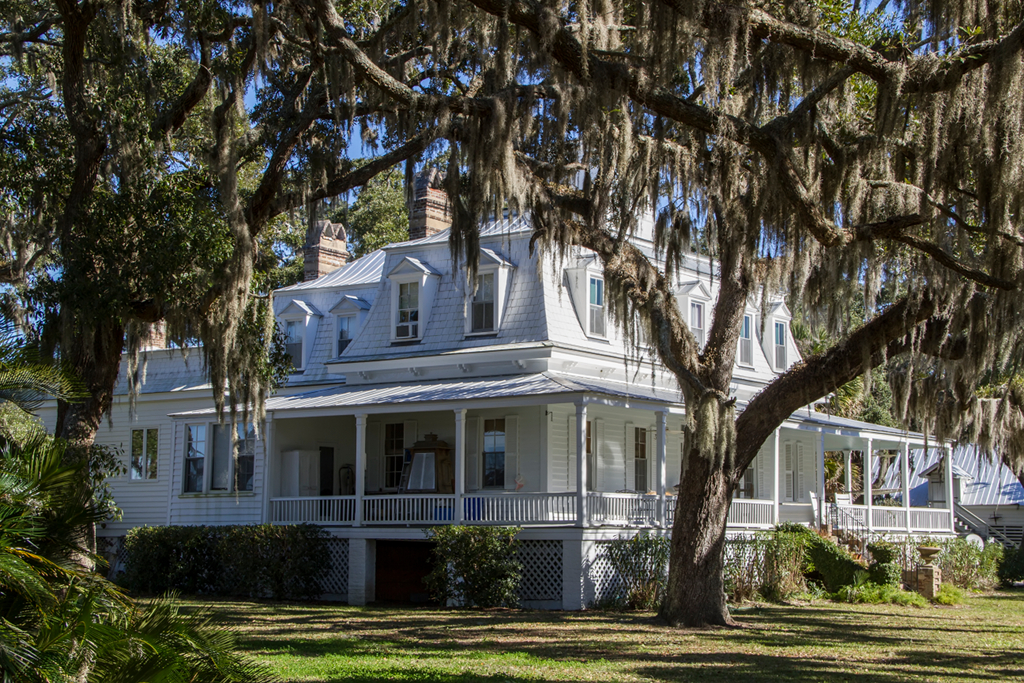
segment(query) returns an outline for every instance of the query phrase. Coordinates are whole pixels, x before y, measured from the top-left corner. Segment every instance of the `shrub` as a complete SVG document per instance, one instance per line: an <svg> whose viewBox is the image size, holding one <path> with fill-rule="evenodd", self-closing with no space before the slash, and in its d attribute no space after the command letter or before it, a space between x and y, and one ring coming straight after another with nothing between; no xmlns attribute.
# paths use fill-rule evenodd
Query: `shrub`
<svg viewBox="0 0 1024 683"><path fill-rule="evenodd" d="M843 602L873 604L893 604L897 605L922 607L928 604L920 594L903 590L897 586L891 585L879 585L869 581L868 572L861 570L856 573L853 583L841 588L833 594L833 599Z"/></svg>
<svg viewBox="0 0 1024 683"><path fill-rule="evenodd" d="M942 551L938 558L943 580L961 588L969 590L989 589L995 586L998 580L998 568L1003 554L1002 547L995 543L989 543L982 550L962 537L943 541L940 545Z"/></svg>
<svg viewBox="0 0 1024 683"><path fill-rule="evenodd" d="M869 571L870 580L877 585L882 585L901 586L902 582L902 566L894 562L875 562L870 566Z"/></svg>
<svg viewBox="0 0 1024 683"><path fill-rule="evenodd" d="M947 583L943 583L938 591L933 598L933 602L943 605L955 605L963 603L965 599L965 592L959 588Z"/></svg>
<svg viewBox="0 0 1024 683"><path fill-rule="evenodd" d="M804 592L807 588L803 573L804 558L809 535L787 531L776 530L771 532L763 532L756 534L764 549L764 570L759 592L767 601L781 601L797 593Z"/></svg>
<svg viewBox="0 0 1024 683"><path fill-rule="evenodd" d="M1011 548L1006 550L997 572L998 579L1000 584L1007 587L1018 581L1024 581L1024 549L1020 548Z"/></svg>
<svg viewBox="0 0 1024 683"><path fill-rule="evenodd" d="M321 594L321 582L330 569L330 556L327 547L327 532L319 527L304 524L286 526L260 525L208 527L202 526L141 527L131 530L125 540L127 560L121 583L131 590L146 593L161 593L171 590L193 593L286 599L313 599Z"/></svg>
<svg viewBox="0 0 1024 683"><path fill-rule="evenodd" d="M515 538L520 529L515 527L445 526L428 530L427 534L434 542L434 566L426 581L433 597L443 605L450 604L482 607L515 606L519 604L518 589L523 568L516 558L519 543Z"/></svg>
<svg viewBox="0 0 1024 683"><path fill-rule="evenodd" d="M857 573L865 570L864 566L856 562L848 552L832 541L812 533L808 539L805 571L817 574L827 591L833 593L846 586L854 585Z"/></svg>
<svg viewBox="0 0 1024 683"><path fill-rule="evenodd" d="M897 561L901 554L901 550L899 546L892 542L884 539L878 539L867 544L867 548L870 553L875 563L882 564L893 563Z"/></svg>
<svg viewBox="0 0 1024 683"><path fill-rule="evenodd" d="M609 559L621 582L618 603L628 609L648 610L657 609L664 591L671 544L667 538L650 534L645 531L635 535L631 538L612 541L608 548Z"/></svg>

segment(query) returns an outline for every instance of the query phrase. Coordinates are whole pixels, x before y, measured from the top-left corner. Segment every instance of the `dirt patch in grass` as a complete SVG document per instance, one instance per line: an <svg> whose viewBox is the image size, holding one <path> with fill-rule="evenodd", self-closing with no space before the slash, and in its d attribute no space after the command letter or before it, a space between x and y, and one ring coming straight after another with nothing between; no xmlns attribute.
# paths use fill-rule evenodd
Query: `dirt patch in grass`
<svg viewBox="0 0 1024 683"><path fill-rule="evenodd" d="M241 647L272 668L283 681L436 681L448 683L476 681L694 681L701 680L786 681L999 681L1024 679L1024 589L971 598L958 609L819 603L797 606L759 606L735 611L736 618L745 628L701 631L669 628L648 613L581 612L577 613L508 610L468 611L229 601L197 603L212 607L224 624L237 631Z"/></svg>

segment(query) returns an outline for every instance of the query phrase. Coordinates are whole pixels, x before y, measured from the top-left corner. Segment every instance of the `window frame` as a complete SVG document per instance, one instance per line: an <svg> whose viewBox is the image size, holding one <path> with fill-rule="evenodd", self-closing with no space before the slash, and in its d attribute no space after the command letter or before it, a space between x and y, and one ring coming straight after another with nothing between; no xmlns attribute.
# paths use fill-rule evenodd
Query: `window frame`
<svg viewBox="0 0 1024 683"><path fill-rule="evenodd" d="M130 443L128 476L131 481L156 481L159 477L159 427L139 427L130 430ZM140 432L142 439L139 465L136 469L135 434ZM137 471L140 476L135 476Z"/></svg>
<svg viewBox="0 0 1024 683"><path fill-rule="evenodd" d="M587 273L587 335L602 338L607 338L607 326L606 307L605 284L603 276L597 274ZM600 330L595 329L595 313L599 314L600 324ZM594 303L595 284L599 302Z"/></svg>
<svg viewBox="0 0 1024 683"><path fill-rule="evenodd" d="M781 371L785 371L788 366L787 331L785 322L777 320L774 323L773 346L773 363L776 370Z"/></svg>
<svg viewBox="0 0 1024 683"><path fill-rule="evenodd" d="M482 335L495 333L498 329L498 293L499 279L497 268L492 268L478 271L474 292L469 298L469 311L466 335ZM478 328L476 324L477 318L477 305L490 305L490 326ZM483 287L485 278L491 278L490 291L490 300L476 301Z"/></svg>
<svg viewBox="0 0 1024 683"><path fill-rule="evenodd" d="M301 372L304 370L305 342L305 326L302 320L296 319L283 319L285 330L285 348L286 352L292 360L292 368L293 372ZM295 362L295 357L289 347L298 345L298 366ZM298 330L298 341L293 341L292 330Z"/></svg>
<svg viewBox="0 0 1024 683"><path fill-rule="evenodd" d="M382 470L381 489L387 491L396 491L400 488L402 475L405 464L405 422L390 422L384 424L381 448ZM393 446L397 439L398 446L397 452L388 452ZM394 485L389 485L389 476L394 476ZM397 459L397 469L392 468ZM398 427L397 436L393 432ZM393 433L389 437L389 427Z"/></svg>
<svg viewBox="0 0 1024 683"><path fill-rule="evenodd" d="M395 315L392 327L392 333L395 339L402 341L406 341L420 338L420 311L421 307L420 296L421 286L419 280L410 280L412 281L396 282L398 292L397 297L397 304L394 311ZM411 288L415 286L415 306L402 307L403 287ZM412 330L412 334L400 335L399 329L403 325ZM403 312L411 313L410 319L404 322L401 320Z"/></svg>
<svg viewBox="0 0 1024 683"><path fill-rule="evenodd" d="M507 449L506 444L507 433L505 417L500 418L484 418L481 425L483 444L481 450L481 488L485 490L505 490L505 462ZM497 434L501 434L501 450L496 450L497 441L495 437L491 437L492 450L488 449L489 434ZM493 470L494 478L488 484L488 474ZM488 425L492 426L490 431ZM500 422L500 429L497 428Z"/></svg>
<svg viewBox="0 0 1024 683"><path fill-rule="evenodd" d="M356 326L356 314L339 314L335 316L335 332L334 336L335 348L335 357L340 356L351 343L353 339ZM342 329L342 320L346 321L345 332L348 336L344 338L345 344L342 344L343 338L341 337Z"/></svg>
<svg viewBox="0 0 1024 683"><path fill-rule="evenodd" d="M255 468L257 444L260 439L256 436L254 424L206 422L192 422L184 424L185 438L183 458L183 476L181 490L182 495L192 496L255 495ZM227 488L213 489L217 454L215 452L217 440L216 432L218 428L230 430L229 451L226 464ZM190 457L189 453L193 442L193 429L202 429L203 454L199 457ZM201 461L202 470L198 475L198 488L190 489L189 461ZM248 488L240 488L238 480L239 474L250 474L247 480ZM249 466L243 468L242 462Z"/></svg>
<svg viewBox="0 0 1024 683"><path fill-rule="evenodd" d="M753 316L750 314L744 314L741 323L741 328L739 336L739 345L737 358L739 364L748 367L752 367L754 363L753 346ZM745 354L748 358L743 358Z"/></svg>
<svg viewBox="0 0 1024 683"><path fill-rule="evenodd" d="M703 350L706 342L706 319L704 302L691 299L690 304L689 326L691 331L696 339L699 349ZM700 325L699 327L694 324L694 313L696 312L700 320Z"/></svg>
<svg viewBox="0 0 1024 683"><path fill-rule="evenodd" d="M634 462L634 476L633 489L639 493L644 493L650 490L649 481L649 465L647 437L648 429L644 427L634 427L634 438L633 442L634 450L633 456ZM643 472L643 486L640 486L640 481L641 465Z"/></svg>

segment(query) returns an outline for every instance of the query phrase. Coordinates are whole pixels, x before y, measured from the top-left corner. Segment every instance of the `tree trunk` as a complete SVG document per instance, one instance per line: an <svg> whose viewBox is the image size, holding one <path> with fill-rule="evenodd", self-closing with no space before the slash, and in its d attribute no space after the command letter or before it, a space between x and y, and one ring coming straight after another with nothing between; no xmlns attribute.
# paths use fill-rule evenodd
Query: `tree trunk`
<svg viewBox="0 0 1024 683"><path fill-rule="evenodd" d="M687 466L677 498L673 528L668 585L660 616L673 626L697 627L734 625L728 610L724 588L724 554L726 523L732 496L731 477L714 455L693 447L687 452Z"/></svg>

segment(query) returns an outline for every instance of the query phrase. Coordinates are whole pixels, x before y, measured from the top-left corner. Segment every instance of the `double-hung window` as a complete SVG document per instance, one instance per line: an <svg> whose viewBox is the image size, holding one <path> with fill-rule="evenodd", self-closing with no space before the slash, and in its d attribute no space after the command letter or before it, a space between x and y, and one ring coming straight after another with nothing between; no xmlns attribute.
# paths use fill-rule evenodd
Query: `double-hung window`
<svg viewBox="0 0 1024 683"><path fill-rule="evenodd" d="M337 350L336 355L340 355L352 341L354 316L340 316L336 318L337 326Z"/></svg>
<svg viewBox="0 0 1024 683"><path fill-rule="evenodd" d="M595 277L589 277L589 296L588 313L589 331L591 335L600 336L605 336L605 323L604 284L603 279Z"/></svg>
<svg viewBox="0 0 1024 683"><path fill-rule="evenodd" d="M784 322L775 322L774 327L774 333L775 361L776 369L782 371L787 368L786 337L786 326Z"/></svg>
<svg viewBox="0 0 1024 683"><path fill-rule="evenodd" d="M748 315L744 315L741 327L739 343L739 362L744 365L753 365L752 321L752 316Z"/></svg>
<svg viewBox="0 0 1024 683"><path fill-rule="evenodd" d="M690 324L691 330L695 337L699 348L703 349L705 342L705 327L704 304L697 302L691 302L690 309Z"/></svg>
<svg viewBox="0 0 1024 683"><path fill-rule="evenodd" d="M137 429L131 431L131 458L130 479L135 480L155 480L157 476L158 450L159 441L158 436L158 429Z"/></svg>
<svg viewBox="0 0 1024 683"><path fill-rule="evenodd" d="M384 488L389 489L396 489L400 486L404 463L404 423L391 423L385 425L384 446Z"/></svg>
<svg viewBox="0 0 1024 683"><path fill-rule="evenodd" d="M184 492L202 492L204 488L204 467L207 450L206 425L187 425L186 430L186 442L184 488Z"/></svg>
<svg viewBox="0 0 1024 683"><path fill-rule="evenodd" d="M476 291L473 297L471 314L472 318L471 332L475 333L495 331L495 273L484 273L477 276Z"/></svg>
<svg viewBox="0 0 1024 683"><path fill-rule="evenodd" d="M292 365L295 370L301 370L303 366L302 362L303 350L303 323L299 321L287 321L285 324L286 342L286 352L291 359Z"/></svg>
<svg viewBox="0 0 1024 683"><path fill-rule="evenodd" d="M237 424L233 435L231 425L200 425L186 425L185 483L184 492L188 493L253 491L256 437L254 426Z"/></svg>
<svg viewBox="0 0 1024 683"><path fill-rule="evenodd" d="M505 482L505 419L484 419L483 452L483 488L504 488Z"/></svg>
<svg viewBox="0 0 1024 683"><path fill-rule="evenodd" d="M636 427L634 437L634 486L635 490L642 493L649 490L648 475L647 442L647 429L640 427Z"/></svg>
<svg viewBox="0 0 1024 683"><path fill-rule="evenodd" d="M398 307L395 333L395 337L400 339L415 338L419 335L418 325L419 321L419 283L415 282L399 283Z"/></svg>

